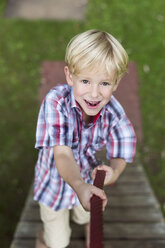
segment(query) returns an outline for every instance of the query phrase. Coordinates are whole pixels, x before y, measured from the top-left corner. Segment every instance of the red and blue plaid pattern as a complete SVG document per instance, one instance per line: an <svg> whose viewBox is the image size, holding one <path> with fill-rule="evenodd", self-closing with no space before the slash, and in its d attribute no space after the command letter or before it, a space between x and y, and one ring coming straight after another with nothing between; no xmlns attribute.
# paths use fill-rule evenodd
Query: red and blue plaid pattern
<svg viewBox="0 0 165 248"><path fill-rule="evenodd" d="M107 159L118 158L123 158L127 162L132 162L135 153L136 143L136 138L134 130L123 109L119 102L112 96L110 101L95 118L93 122L86 126L83 120L82 111L74 98L72 88L67 85L60 85L49 91L41 106L38 118L36 134L36 141L35 148L39 148L39 154L35 169L34 192L34 200L48 206L57 211L63 208L71 208L75 205L79 205L79 201L75 193L72 189L60 176L55 165L53 151L53 146L59 145L63 145L71 147L76 161L80 168L81 174L85 182L92 183L91 174L92 169L98 165L98 162L95 157L95 152L101 150L105 145L107 152Z"/></svg>

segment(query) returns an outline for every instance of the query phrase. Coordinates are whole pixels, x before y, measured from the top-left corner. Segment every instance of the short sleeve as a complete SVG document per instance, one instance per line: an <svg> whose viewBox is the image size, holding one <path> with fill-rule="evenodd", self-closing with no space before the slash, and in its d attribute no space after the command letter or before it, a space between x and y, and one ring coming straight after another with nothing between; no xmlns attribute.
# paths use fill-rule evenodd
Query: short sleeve
<svg viewBox="0 0 165 248"><path fill-rule="evenodd" d="M135 132L131 123L125 114L116 122L116 124L111 128L110 128L107 145L106 147L107 151L107 159L117 158L121 158L125 159L126 162L131 163L135 154L136 148L136 137Z"/></svg>
<svg viewBox="0 0 165 248"><path fill-rule="evenodd" d="M61 106L58 102L50 97L46 97L42 104L40 109L37 123L36 136L36 141L35 148L50 147L52 147L56 145L62 145L71 146L71 136L69 133L69 120L66 115L65 110L65 108Z"/></svg>

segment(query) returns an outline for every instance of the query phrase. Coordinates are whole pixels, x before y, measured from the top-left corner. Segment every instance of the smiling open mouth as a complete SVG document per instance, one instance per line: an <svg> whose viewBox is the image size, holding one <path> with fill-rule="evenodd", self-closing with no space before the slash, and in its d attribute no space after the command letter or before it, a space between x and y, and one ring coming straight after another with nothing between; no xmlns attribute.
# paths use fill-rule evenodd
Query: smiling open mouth
<svg viewBox="0 0 165 248"><path fill-rule="evenodd" d="M88 106L95 107L98 105L100 105L98 104L102 101L89 101L85 100L85 101Z"/></svg>

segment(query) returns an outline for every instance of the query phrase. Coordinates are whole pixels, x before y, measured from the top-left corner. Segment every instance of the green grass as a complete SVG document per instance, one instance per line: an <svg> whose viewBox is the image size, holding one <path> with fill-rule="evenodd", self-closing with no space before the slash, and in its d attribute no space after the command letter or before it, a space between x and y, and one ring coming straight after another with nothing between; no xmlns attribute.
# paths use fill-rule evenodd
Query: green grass
<svg viewBox="0 0 165 248"><path fill-rule="evenodd" d="M66 45L72 36L87 29L96 28L105 30L111 33L120 40L128 52L131 60L136 61L138 68L140 86L139 93L140 94L143 123L144 139L143 144L139 149L141 159L145 167L153 186L157 196L163 206L165 202L165 184L164 180L165 174L165 134L164 130L165 116L165 101L164 92L165 74L164 69L165 47L165 2L162 0L153 1L155 0L134 1L128 0L123 1L107 0L91 0L89 3L86 20L85 22L71 21L60 22L54 21L28 21L9 19L3 19L2 15L7 1L1 0L0 5L0 111L1 115L0 124L1 136L0 143L1 147L0 156L0 178L1 184L0 193L1 197L0 206L0 247L9 247L10 242L32 180L35 162L37 157L37 153L34 148L35 136L35 129L39 107L38 100L38 89L40 84L41 72L41 65L43 60L63 60Z"/></svg>

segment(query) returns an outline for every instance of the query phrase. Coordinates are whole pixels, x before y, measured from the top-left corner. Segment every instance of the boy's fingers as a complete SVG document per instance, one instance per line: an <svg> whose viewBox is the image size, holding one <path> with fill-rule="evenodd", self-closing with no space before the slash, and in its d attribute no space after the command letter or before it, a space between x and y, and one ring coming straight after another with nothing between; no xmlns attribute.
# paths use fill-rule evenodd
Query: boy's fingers
<svg viewBox="0 0 165 248"><path fill-rule="evenodd" d="M105 194L104 190L102 190L97 187L93 186L92 194L96 195L102 199L103 200L107 200L106 194Z"/></svg>
<svg viewBox="0 0 165 248"><path fill-rule="evenodd" d="M105 165L100 165L97 167L95 167L99 170L103 170L107 172L111 171L113 169L109 166Z"/></svg>
<svg viewBox="0 0 165 248"><path fill-rule="evenodd" d="M103 170L107 173L110 173L112 170L113 169L109 166L105 165L101 165L97 166L95 169L94 167L94 171L93 169L91 176L92 174L92 179L95 178L97 170Z"/></svg>
<svg viewBox="0 0 165 248"><path fill-rule="evenodd" d="M107 201L107 199L103 201L103 204L102 211L104 211L107 204L108 199Z"/></svg>
<svg viewBox="0 0 165 248"><path fill-rule="evenodd" d="M95 189L93 190L93 194L98 196L98 198L99 196L101 200L102 198L103 204L102 203L103 208L102 206L102 211L104 211L106 204L107 206L107 200L108 202L106 195L104 191L94 186Z"/></svg>
<svg viewBox="0 0 165 248"><path fill-rule="evenodd" d="M95 179L97 170L97 166L96 169L95 167L91 174L93 181Z"/></svg>
<svg viewBox="0 0 165 248"><path fill-rule="evenodd" d="M95 168L93 170L91 174L92 179L94 180L96 176L97 170L103 170L107 171L101 166L103 165L100 165Z"/></svg>

